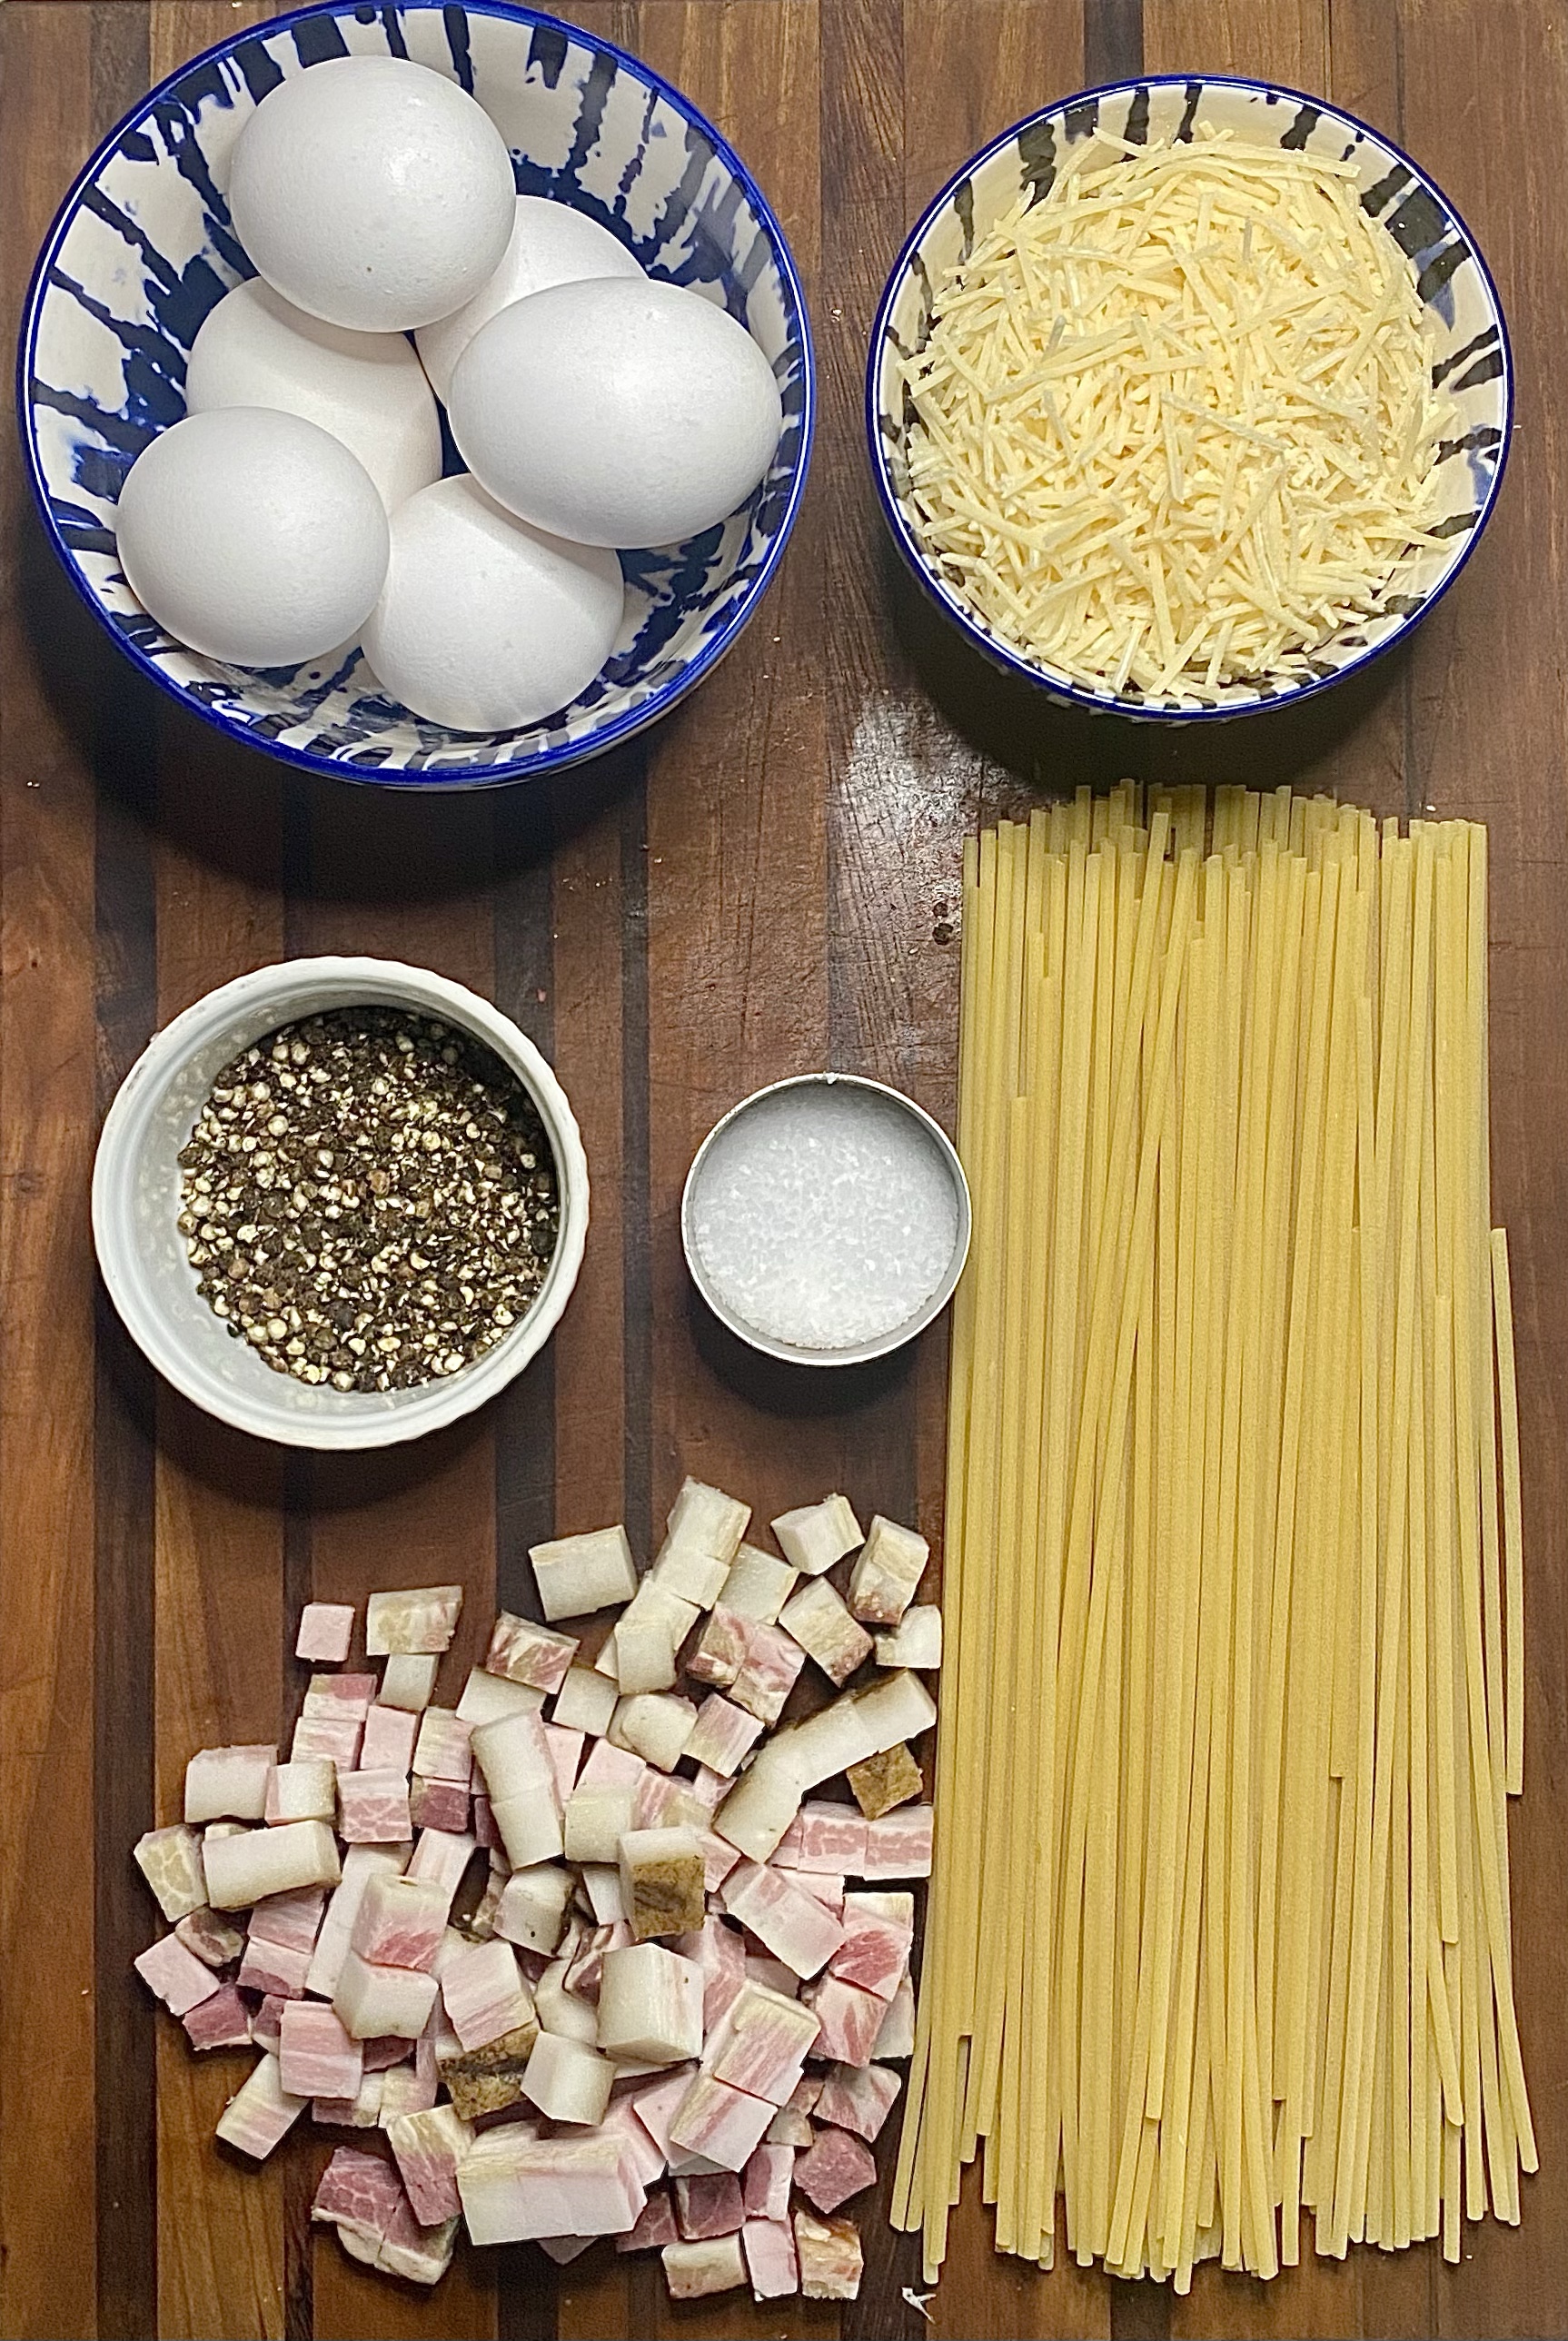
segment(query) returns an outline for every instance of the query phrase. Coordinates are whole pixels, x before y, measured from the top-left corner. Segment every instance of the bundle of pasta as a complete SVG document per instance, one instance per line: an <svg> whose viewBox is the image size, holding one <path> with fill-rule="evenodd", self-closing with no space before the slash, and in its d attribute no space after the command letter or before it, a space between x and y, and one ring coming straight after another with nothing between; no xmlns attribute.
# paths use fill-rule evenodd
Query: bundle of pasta
<svg viewBox="0 0 1568 2341"><path fill-rule="evenodd" d="M938 2266L962 2169L983 2138L998 2247L1050 2264L1060 2183L1069 2248L1121 2274L1190 2276L1204 2256L1267 2276L1297 2258L1303 2207L1323 2253L1435 2236L1456 2259L1463 2216L1514 2219L1535 2151L1514 2014L1505 1799L1523 1780L1523 1664L1517 1421L1505 1237L1491 1227L1487 1101L1486 832L1467 822L1395 824L1327 801L1221 791L1215 798L1127 788L984 835L966 869L960 1121L976 1236L954 1322L935 1858L914 2060L894 2210Z"/></svg>

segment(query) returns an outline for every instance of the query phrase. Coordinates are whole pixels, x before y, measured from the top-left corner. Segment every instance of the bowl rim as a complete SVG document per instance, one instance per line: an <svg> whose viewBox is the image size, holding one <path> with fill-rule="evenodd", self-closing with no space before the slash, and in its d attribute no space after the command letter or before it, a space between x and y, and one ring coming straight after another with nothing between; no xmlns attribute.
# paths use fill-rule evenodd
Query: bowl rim
<svg viewBox="0 0 1568 2341"><path fill-rule="evenodd" d="M252 1437L285 1447L323 1451L367 1451L414 1441L464 1418L501 1393L538 1354L558 1327L582 1271L591 1207L590 1176L579 1125L561 1083L544 1055L504 1011L470 988L425 967L369 954L317 954L267 961L203 993L151 1036L112 1098L95 1141L90 1186L90 1218L98 1273L127 1331L155 1370L192 1405ZM121 1151L130 1119L151 1084L165 1083L188 1060L195 1039L217 1010L255 1003L264 1034L279 991L313 976L335 981L376 983L404 991L411 1012L449 1016L498 1053L508 1052L538 1108L556 1166L560 1225L544 1286L507 1341L489 1352L493 1373L484 1380L471 1369L429 1387L431 1406L317 1420L307 1412L265 1428L244 1403L196 1383L183 1342L165 1337L164 1316L144 1300L141 1281L126 1272L122 1258L125 1163Z"/></svg>
<svg viewBox="0 0 1568 2341"><path fill-rule="evenodd" d="M924 207L896 256L874 314L864 382L864 418L873 478L884 518L900 553L926 593L984 657L1064 702L1094 713L1146 722L1187 723L1233 721L1293 705L1338 685L1404 642L1462 574L1493 513L1511 452L1516 404L1516 375L1506 317L1494 277L1467 220L1430 174L1395 141L1339 104L1284 84L1242 75L1191 73L1126 75L1085 88L1031 111L986 143L954 173ZM880 432L877 389L889 318L910 263L933 223L962 184L1026 129L1094 100L1194 84L1293 101L1345 125L1406 168L1463 236L1497 324L1505 407L1498 458L1478 516L1456 558L1416 611L1405 613L1383 639L1364 648L1332 673L1289 685L1237 705L1185 709L1098 694L1050 675L972 617L937 580L889 483Z"/></svg>
<svg viewBox="0 0 1568 2341"><path fill-rule="evenodd" d="M30 393L37 336L55 261L86 191L122 141L185 76L260 35L285 33L310 19L358 17L356 0L310 0L312 4L243 26L190 57L150 87L98 143L63 195L34 264L22 307L15 374L17 421L27 484L45 534L78 596L125 655L168 697L225 736L302 770L356 785L452 790L523 783L594 759L662 719L699 683L734 643L771 581L797 519L810 468L817 417L814 353L804 283L778 217L756 179L706 115L675 85L618 43L516 0L460 0L465 14L547 28L605 55L694 123L744 191L766 237L798 319L802 362L801 445L783 508L750 584L724 623L691 661L637 707L624 710L586 738L531 752L526 762L420 768L360 766L262 736L198 697L115 626L80 569L54 515L37 453ZM445 0L394 0L399 13L444 14Z"/></svg>
<svg viewBox="0 0 1568 2341"><path fill-rule="evenodd" d="M967 1176L956 1145L934 1117L904 1091L870 1076L825 1070L788 1076L766 1084L741 1098L718 1119L697 1147L683 1186L680 1209L682 1246L692 1283L716 1320L746 1346L775 1360L809 1369L828 1369L865 1364L897 1352L924 1333L951 1302L967 1263L973 1238L973 1201ZM811 1350L764 1333L721 1299L702 1260L694 1223L696 1190L703 1167L713 1147L732 1126L764 1101L785 1091L821 1087L858 1089L892 1100L931 1138L954 1184L958 1224L951 1260L932 1293L888 1333L842 1350Z"/></svg>

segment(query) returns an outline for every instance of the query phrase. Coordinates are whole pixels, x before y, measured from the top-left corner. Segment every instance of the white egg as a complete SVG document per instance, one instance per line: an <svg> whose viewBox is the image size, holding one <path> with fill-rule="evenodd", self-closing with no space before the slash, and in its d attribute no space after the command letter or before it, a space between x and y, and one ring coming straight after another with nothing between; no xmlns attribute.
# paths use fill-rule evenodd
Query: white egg
<svg viewBox="0 0 1568 2341"><path fill-rule="evenodd" d="M445 400L456 361L483 325L510 304L552 285L590 278L644 276L643 269L628 249L602 224L566 204L522 194L516 198L514 224L503 262L486 284L455 314L421 329L415 336L419 354L438 396Z"/></svg>
<svg viewBox="0 0 1568 2341"><path fill-rule="evenodd" d="M365 658L386 691L418 715L464 731L505 730L534 722L574 700L604 664L620 629L624 601L623 575L614 553L562 541L524 525L497 506L473 479L459 474L423 490L400 508L391 523L391 557L384 592L362 638Z"/></svg>
<svg viewBox="0 0 1568 2341"><path fill-rule="evenodd" d="M253 279L234 288L207 314L192 347L186 374L187 408L192 413L234 405L277 408L315 423L343 442L365 467L389 511L441 476L442 453L437 404L415 353L402 334L365 334L328 324L298 309L262 279Z"/></svg>
<svg viewBox="0 0 1568 2341"><path fill-rule="evenodd" d="M273 409L230 407L188 416L153 440L131 469L121 491L116 517L119 555L128 583L149 613L176 639L205 655L245 666L296 665L355 637L374 607L385 578L390 542L387 513L365 469L341 442L307 419Z"/></svg>
<svg viewBox="0 0 1568 2341"><path fill-rule="evenodd" d="M499 502L535 525L582 543L633 548L675 543L723 519L747 497L767 470L783 424L780 393L767 358L744 329L714 304L683 288L648 280L604 279L567 284L536 293L504 310L481 329L457 363L449 394L449 419L457 445L473 473Z"/></svg>
<svg viewBox="0 0 1568 2341"><path fill-rule="evenodd" d="M505 144L483 107L453 83L405 58L352 56L326 60L281 82L260 104L235 143L227 194L235 228L259 273L297 307L334 324L365 331L403 331L449 314L474 295L501 262L513 226L515 184Z"/></svg>

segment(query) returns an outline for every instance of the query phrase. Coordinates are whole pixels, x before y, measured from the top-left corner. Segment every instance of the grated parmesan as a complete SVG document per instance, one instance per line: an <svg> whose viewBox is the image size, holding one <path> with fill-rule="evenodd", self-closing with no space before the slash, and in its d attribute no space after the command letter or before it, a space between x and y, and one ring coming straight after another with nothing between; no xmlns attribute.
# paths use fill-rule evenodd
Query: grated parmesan
<svg viewBox="0 0 1568 2341"><path fill-rule="evenodd" d="M1230 683L1300 680L1316 651L1346 624L1386 609L1403 560L1433 537L1436 453L1450 404L1432 390L1432 344L1412 263L1359 202L1353 166L1301 152L1244 144L1222 132L1183 145L1122 146L1117 160L1068 166L1033 207L1022 197L937 287L926 345L900 363L909 398L909 487L920 538L945 577L1008 644L1066 680L1094 689L1212 698Z"/></svg>

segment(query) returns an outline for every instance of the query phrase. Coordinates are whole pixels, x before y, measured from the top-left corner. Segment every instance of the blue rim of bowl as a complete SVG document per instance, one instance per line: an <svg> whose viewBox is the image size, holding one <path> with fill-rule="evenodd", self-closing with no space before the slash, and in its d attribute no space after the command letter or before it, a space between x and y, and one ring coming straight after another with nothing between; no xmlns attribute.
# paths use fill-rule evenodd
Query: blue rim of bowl
<svg viewBox="0 0 1568 2341"><path fill-rule="evenodd" d="M190 73L262 35L268 37L311 20L355 15L354 0L320 0L245 26L192 56L158 82L105 135L72 182L40 248L24 302L16 356L15 395L26 477L44 530L77 593L122 652L167 696L223 735L307 772L359 785L437 791L523 783L596 758L662 719L698 684L734 643L770 582L794 525L809 473L815 427L814 353L804 286L782 227L761 187L729 143L677 86L615 42L539 10L498 0L461 0L466 14L544 28L614 58L617 65L691 120L747 193L798 316L803 373L799 456L777 526L748 591L717 632L682 672L641 705L612 718L585 739L531 752L526 762L419 771L360 767L271 740L265 741L195 696L113 625L68 549L50 507L31 426L30 387L42 308L51 270L85 192L124 139ZM444 13L444 0L394 0L400 15Z"/></svg>
<svg viewBox="0 0 1568 2341"><path fill-rule="evenodd" d="M894 542L920 586L984 657L1062 702L1100 715L1172 722L1233 721L1294 705L1336 686L1403 643L1454 583L1471 558L1493 514L1511 450L1515 408L1515 373L1504 312L1493 276L1463 215L1422 166L1386 134L1335 104L1285 85L1232 75L1189 73L1129 76L1088 88L1033 111L976 151L929 202L898 254L875 311L868 351L864 394L864 425L875 492ZM938 583L886 476L876 395L880 357L894 301L923 238L959 186L1025 129L1090 102L1143 90L1188 86L1193 83L1293 101L1343 124L1403 164L1463 236L1497 321L1505 395L1502 445L1490 485L1462 553L1425 600L1382 641L1366 648L1333 672L1236 706L1179 708L1100 695L1058 679L1012 649L1000 636L977 624Z"/></svg>

